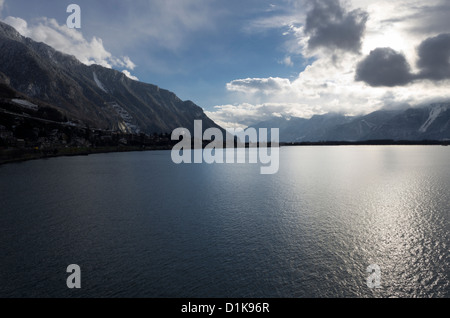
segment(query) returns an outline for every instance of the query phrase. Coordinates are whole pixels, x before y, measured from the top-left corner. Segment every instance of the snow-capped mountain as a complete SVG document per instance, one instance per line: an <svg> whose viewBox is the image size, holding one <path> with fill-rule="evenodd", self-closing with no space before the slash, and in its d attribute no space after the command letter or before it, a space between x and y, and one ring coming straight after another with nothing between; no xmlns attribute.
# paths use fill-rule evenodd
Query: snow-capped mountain
<svg viewBox="0 0 450 318"><path fill-rule="evenodd" d="M52 106L64 114L72 121L79 122L99 129L118 130L128 133L135 133L144 132L149 134L170 132L176 128L181 127L193 129L194 120L199 119L203 120L203 128L219 127L206 116L201 108L190 101L182 101L173 93L153 85L132 80L121 72L96 65L86 66L73 57L57 51L45 44L36 42L22 36L12 27L0 21L0 83L6 85L37 102Z"/></svg>
<svg viewBox="0 0 450 318"><path fill-rule="evenodd" d="M413 141L432 140L450 140L450 103L431 104L425 107L411 108L404 110L380 110L364 116L351 117L335 114L317 115L310 119L296 118L278 118L255 125L256 128L280 128L280 138L282 142L358 141L379 140Z"/></svg>

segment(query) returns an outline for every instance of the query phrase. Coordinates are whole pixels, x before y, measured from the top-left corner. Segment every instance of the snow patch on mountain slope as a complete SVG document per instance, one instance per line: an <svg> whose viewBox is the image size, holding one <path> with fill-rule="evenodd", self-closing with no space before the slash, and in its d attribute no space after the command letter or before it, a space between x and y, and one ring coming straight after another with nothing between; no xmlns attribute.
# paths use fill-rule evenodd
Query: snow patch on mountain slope
<svg viewBox="0 0 450 318"><path fill-rule="evenodd" d="M95 72L93 73L94 79L94 80L99 88L103 91L103 92L108 93L107 89L104 86L100 81L97 76Z"/></svg>
<svg viewBox="0 0 450 318"><path fill-rule="evenodd" d="M127 133L131 133L138 134L142 131L141 130L138 125L133 122L135 122L132 116L123 108L115 102L109 102L111 103L107 103L107 105L114 109L115 112L120 116L123 121L122 123L119 123L119 127L122 132Z"/></svg>
<svg viewBox="0 0 450 318"><path fill-rule="evenodd" d="M12 99L12 102L26 108L37 111L38 110L38 106L28 101L19 99Z"/></svg>
<svg viewBox="0 0 450 318"><path fill-rule="evenodd" d="M421 127L419 130L419 132L423 133L427 132L428 129L439 116L448 109L450 105L448 104L440 104L436 105L433 105L428 119L427 120Z"/></svg>

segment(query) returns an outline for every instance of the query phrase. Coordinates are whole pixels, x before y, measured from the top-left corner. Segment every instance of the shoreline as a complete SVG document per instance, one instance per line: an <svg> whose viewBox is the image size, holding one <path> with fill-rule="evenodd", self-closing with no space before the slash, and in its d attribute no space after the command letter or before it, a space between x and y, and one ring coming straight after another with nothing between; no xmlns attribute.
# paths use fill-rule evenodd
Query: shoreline
<svg viewBox="0 0 450 318"><path fill-rule="evenodd" d="M172 150L168 147L144 147L146 148L138 147L102 147L100 148L84 148L78 149L74 148L66 149L57 149L57 152L52 151L47 153L40 151L37 152L32 150L24 149L12 148L0 150L0 166L8 164L18 163L36 160L63 157L68 157L87 156L97 154L118 153L133 152L156 151ZM8 156L7 152L18 153L22 154L15 156Z"/></svg>
<svg viewBox="0 0 450 318"><path fill-rule="evenodd" d="M0 149L0 166L8 164L25 162L35 160L65 157L87 156L95 154L117 153L132 152L161 151L165 151L172 150L172 146L135 147L117 146L115 147L83 148L65 148L43 151L29 149L13 148ZM313 142L291 143L280 143L278 147L309 147L352 146L449 146L450 141L391 141L367 141L363 142Z"/></svg>

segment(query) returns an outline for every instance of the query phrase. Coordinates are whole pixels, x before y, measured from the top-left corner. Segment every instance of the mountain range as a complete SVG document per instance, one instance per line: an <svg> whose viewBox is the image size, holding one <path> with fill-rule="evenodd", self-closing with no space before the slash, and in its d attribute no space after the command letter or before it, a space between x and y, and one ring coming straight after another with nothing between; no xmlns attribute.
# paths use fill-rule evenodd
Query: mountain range
<svg viewBox="0 0 450 318"><path fill-rule="evenodd" d="M400 110L381 110L362 116L346 116L341 114L333 113L322 115L316 115L309 119L290 117L279 117L254 125L253 128L280 128L280 142L321 142L350 141L354 142L376 140L413 141L434 140L450 140L450 103L438 103L423 107L411 108Z"/></svg>
<svg viewBox="0 0 450 318"><path fill-rule="evenodd" d="M21 35L12 27L0 21L0 83L17 92L23 97L21 106L34 105L38 108L42 105L49 106L62 113L70 122L106 130L119 131L123 133L140 134L169 133L177 128L182 127L193 130L194 120L202 120L204 129L215 127L221 128L203 113L203 109L189 101L183 101L170 91L162 89L157 86L136 81L129 78L121 72L96 65L87 66L72 56L64 54L43 43L38 43Z"/></svg>

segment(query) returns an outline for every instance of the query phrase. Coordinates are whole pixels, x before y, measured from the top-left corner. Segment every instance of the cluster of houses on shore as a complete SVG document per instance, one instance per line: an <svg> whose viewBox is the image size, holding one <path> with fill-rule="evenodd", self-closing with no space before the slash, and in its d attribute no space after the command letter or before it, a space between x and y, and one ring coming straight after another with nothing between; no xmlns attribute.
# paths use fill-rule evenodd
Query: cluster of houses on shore
<svg viewBox="0 0 450 318"><path fill-rule="evenodd" d="M13 131L0 124L0 147L5 148L24 148L39 150L43 150L65 148L90 148L114 146L143 146L141 147L169 144L171 143L170 134L155 134L150 136L145 134L125 134L119 131L112 131L84 128L64 127L49 129L38 127L31 128L24 133L23 131Z"/></svg>

